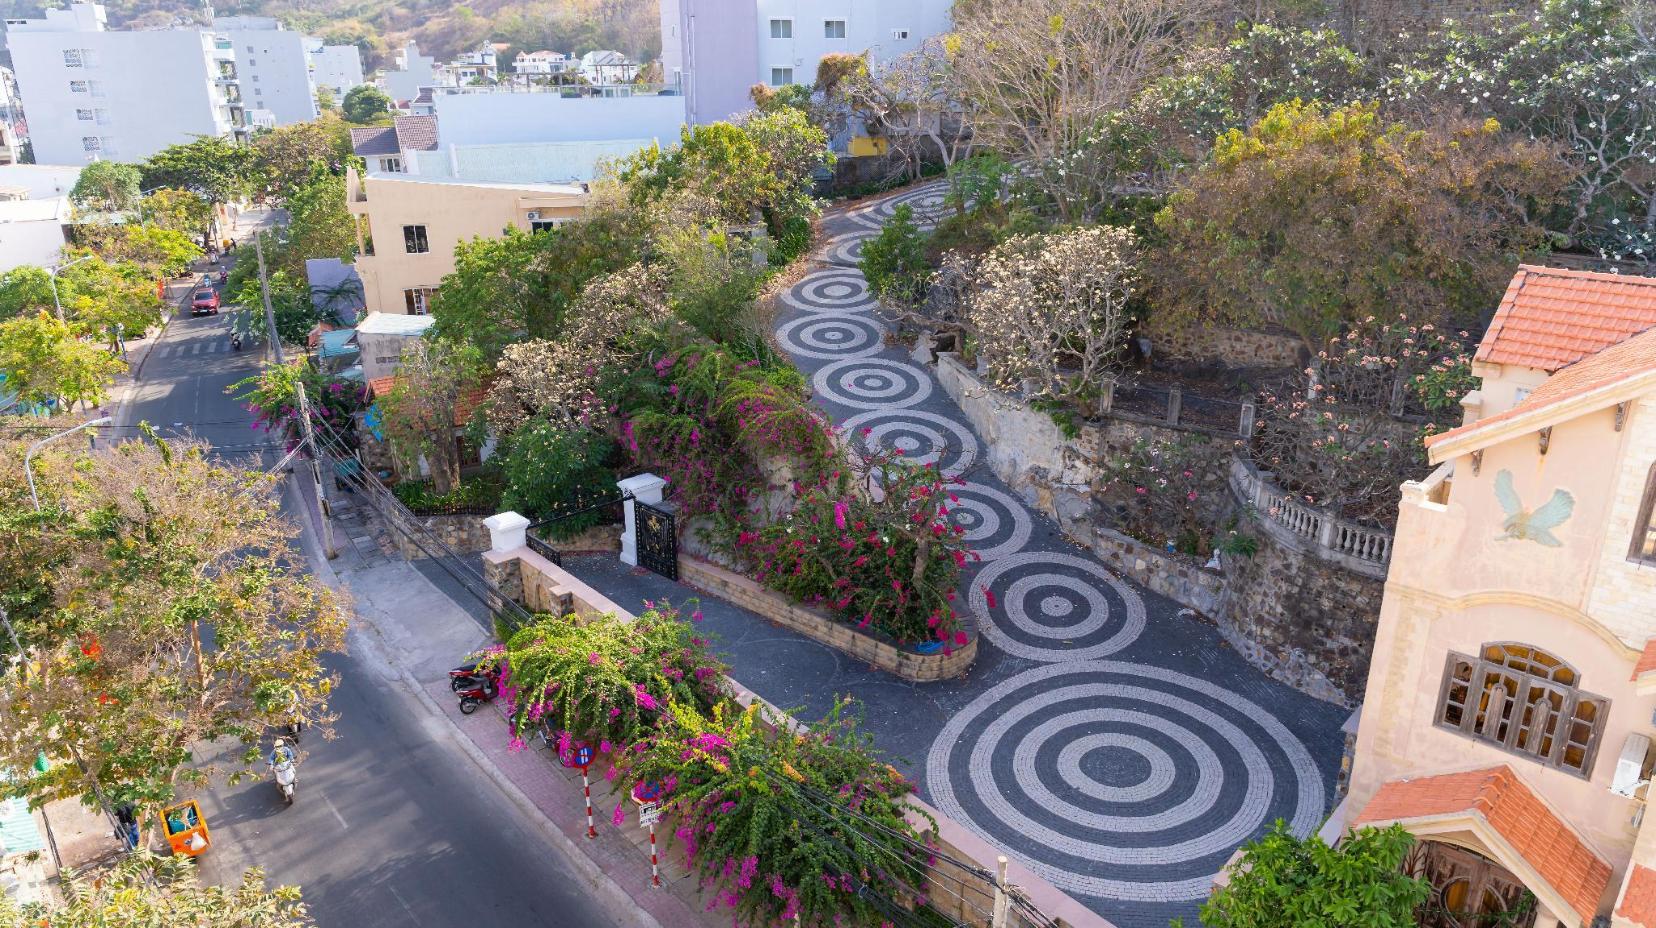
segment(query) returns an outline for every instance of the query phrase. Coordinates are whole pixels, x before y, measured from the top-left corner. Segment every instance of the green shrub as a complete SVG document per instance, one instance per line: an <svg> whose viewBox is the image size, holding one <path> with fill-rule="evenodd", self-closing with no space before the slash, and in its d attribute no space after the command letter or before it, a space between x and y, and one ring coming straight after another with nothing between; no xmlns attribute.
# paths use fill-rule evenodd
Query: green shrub
<svg viewBox="0 0 1656 928"><path fill-rule="evenodd" d="M514 432L501 467L505 483L502 506L535 519L558 517L548 530L553 539L567 538L602 522L606 514L604 508L588 508L617 494L615 473L610 466L616 448L610 437L589 431L561 428L545 421L538 421Z"/></svg>
<svg viewBox="0 0 1656 928"><path fill-rule="evenodd" d="M404 481L392 486L392 492L405 506L416 512L451 509L500 511L502 501L502 490L499 480L489 475L477 475L463 479L449 494L433 493L431 482L424 480Z"/></svg>
<svg viewBox="0 0 1656 928"><path fill-rule="evenodd" d="M792 216L783 221L781 230L776 239L775 245L769 257L770 264L774 267L784 267L803 255L810 247L812 235L810 221L806 216Z"/></svg>
<svg viewBox="0 0 1656 928"><path fill-rule="evenodd" d="M931 271L926 255L927 235L915 225L911 206L904 204L895 209L892 217L877 235L865 244L860 267L874 295L905 305L915 305L924 298Z"/></svg>

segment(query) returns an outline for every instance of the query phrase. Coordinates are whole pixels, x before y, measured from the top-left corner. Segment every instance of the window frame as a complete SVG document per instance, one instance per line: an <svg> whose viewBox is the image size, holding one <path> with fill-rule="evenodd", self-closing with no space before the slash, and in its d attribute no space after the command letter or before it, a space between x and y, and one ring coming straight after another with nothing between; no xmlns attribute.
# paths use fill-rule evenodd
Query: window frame
<svg viewBox="0 0 1656 928"><path fill-rule="evenodd" d="M405 313L411 315L429 315L431 310L430 305L435 288L421 287L404 288L403 292L405 303Z"/></svg>
<svg viewBox="0 0 1656 928"><path fill-rule="evenodd" d="M793 85L793 75L794 69L790 67L773 66L771 69L771 87L783 87ZM783 74L787 75L785 80L778 80L778 76Z"/></svg>
<svg viewBox="0 0 1656 928"><path fill-rule="evenodd" d="M95 121L95 112L93 108L75 108L77 121Z"/></svg>
<svg viewBox="0 0 1656 928"><path fill-rule="evenodd" d="M381 159L382 170L387 173L406 173L400 156L388 156Z"/></svg>
<svg viewBox="0 0 1656 928"><path fill-rule="evenodd" d="M1455 651L1447 652L1433 715L1432 726L1579 778L1590 780L1603 741L1611 700L1580 688L1581 676L1574 666L1539 648L1513 641L1483 642L1475 656ZM1498 661L1487 656L1492 649L1520 648L1552 658L1558 663L1550 674L1544 675L1513 667L1506 659ZM1489 723L1484 695L1493 685L1491 676L1514 686L1501 716ZM1543 728L1537 736L1529 710L1544 700L1548 705L1550 728ZM1581 759L1579 769L1566 760L1572 746L1579 748ZM1578 726L1589 726L1584 740L1576 737ZM1546 743L1533 751L1529 743L1539 738ZM1459 720L1449 721L1451 707L1458 709ZM1457 688L1465 688L1459 702L1452 702ZM1567 672L1570 682L1559 682L1560 670ZM1491 734L1482 730L1492 724L1499 730ZM1590 719L1583 719L1582 707L1589 707ZM1457 673L1463 665L1470 671L1463 677ZM1557 696L1556 706L1546 695Z"/></svg>
<svg viewBox="0 0 1656 928"><path fill-rule="evenodd" d="M824 33L823 38L826 40L843 40L847 38L848 32L848 21L842 18L840 19L826 19L823 21L824 25ZM832 28L837 24L839 34L834 36Z"/></svg>
<svg viewBox="0 0 1656 928"><path fill-rule="evenodd" d="M89 80L81 79L75 80L73 79L69 81L69 92L76 93L90 94L91 89ZM79 85L78 89L76 85Z"/></svg>
<svg viewBox="0 0 1656 928"><path fill-rule="evenodd" d="M62 50L63 63L66 68L86 68L84 50L77 48L71 49L67 48Z"/></svg>
<svg viewBox="0 0 1656 928"><path fill-rule="evenodd" d="M550 219L534 220L529 221L531 235L554 231L568 223L572 220L567 217L555 217Z"/></svg>
<svg viewBox="0 0 1656 928"><path fill-rule="evenodd" d="M1653 462L1648 472L1641 501L1634 524L1634 532L1629 545L1628 560L1636 564L1656 567L1656 544L1652 544L1652 553L1646 554L1644 550L1646 542L1656 540L1656 462Z"/></svg>
<svg viewBox="0 0 1656 928"><path fill-rule="evenodd" d="M103 152L103 141L101 137L95 136L83 136L81 140L83 147L83 151L87 153L99 153Z"/></svg>
<svg viewBox="0 0 1656 928"><path fill-rule="evenodd" d="M405 253L410 254L430 254L429 232L425 224L404 224L403 229Z"/></svg>
<svg viewBox="0 0 1656 928"><path fill-rule="evenodd" d="M774 40L791 40L793 36L793 18L772 18L769 20L770 26L770 38Z"/></svg>

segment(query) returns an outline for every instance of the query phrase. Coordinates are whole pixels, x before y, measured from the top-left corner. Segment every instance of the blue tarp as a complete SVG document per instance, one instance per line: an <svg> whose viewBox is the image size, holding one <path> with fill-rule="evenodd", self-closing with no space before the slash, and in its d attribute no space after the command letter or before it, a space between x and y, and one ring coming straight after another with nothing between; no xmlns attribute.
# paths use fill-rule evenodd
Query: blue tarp
<svg viewBox="0 0 1656 928"><path fill-rule="evenodd" d="M322 332L319 337L318 356L323 359L344 356L354 353L358 350L357 346L349 343L356 333L354 329L341 329Z"/></svg>
<svg viewBox="0 0 1656 928"><path fill-rule="evenodd" d="M44 849L46 845L33 816L29 811L25 800L19 799L0 800L0 855L18 854Z"/></svg>

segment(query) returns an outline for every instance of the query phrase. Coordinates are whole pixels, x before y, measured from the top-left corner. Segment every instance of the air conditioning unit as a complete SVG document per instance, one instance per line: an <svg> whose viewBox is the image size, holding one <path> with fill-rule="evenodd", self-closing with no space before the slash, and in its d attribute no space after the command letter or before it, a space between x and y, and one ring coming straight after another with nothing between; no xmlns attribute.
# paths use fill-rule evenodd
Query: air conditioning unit
<svg viewBox="0 0 1656 928"><path fill-rule="evenodd" d="M1629 733L1617 761L1610 788L1611 793L1627 798L1636 798L1637 791L1648 782L1643 776L1646 758L1650 748L1651 742L1647 736L1636 733Z"/></svg>
<svg viewBox="0 0 1656 928"><path fill-rule="evenodd" d="M541 216L541 212L538 210L528 210L526 213L526 219L531 222L540 220Z"/></svg>

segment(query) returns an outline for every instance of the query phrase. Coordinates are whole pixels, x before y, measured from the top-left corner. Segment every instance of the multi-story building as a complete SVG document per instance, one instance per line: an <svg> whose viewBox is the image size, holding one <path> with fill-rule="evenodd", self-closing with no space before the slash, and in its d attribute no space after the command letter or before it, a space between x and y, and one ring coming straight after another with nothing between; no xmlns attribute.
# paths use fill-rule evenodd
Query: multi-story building
<svg viewBox="0 0 1656 928"><path fill-rule="evenodd" d="M599 86L629 83L636 77L641 66L618 51L610 50L594 50L586 53L579 59L578 68L580 74L588 83Z"/></svg>
<svg viewBox="0 0 1656 928"><path fill-rule="evenodd" d="M353 88L365 83L360 51L356 45L324 45L321 39L306 38L306 46L310 59L312 84L318 89L327 88L335 94L336 98L342 99L344 94Z"/></svg>
<svg viewBox="0 0 1656 928"><path fill-rule="evenodd" d="M438 144L438 124L435 116L423 115L395 116L391 126L354 127L350 131L354 153L363 158L370 174L388 173L393 174L416 173L416 165L412 163L416 152L437 150Z"/></svg>
<svg viewBox="0 0 1656 928"><path fill-rule="evenodd" d="M547 77L561 74L574 68L574 60L569 56L562 53L547 50L521 53L512 61L515 74L530 78Z"/></svg>
<svg viewBox="0 0 1656 928"><path fill-rule="evenodd" d="M695 124L722 120L750 108L749 89L755 84L778 86L815 83L817 63L829 53L868 53L873 62L888 61L920 47L925 40L949 30L952 0L666 0L660 0L664 82L681 86L686 96L689 120Z"/></svg>
<svg viewBox="0 0 1656 928"><path fill-rule="evenodd" d="M478 237L497 237L508 226L530 231L547 230L581 215L588 194L583 186L564 184L509 184L433 179L393 174L360 175L353 170L347 174L347 205L356 222L359 247L355 267L362 280L366 309L371 312L427 314L431 296L443 278L454 270L454 249L459 243Z"/></svg>
<svg viewBox="0 0 1656 928"><path fill-rule="evenodd" d="M247 126L230 39L202 30L108 31L102 5L76 2L67 10L47 10L43 18L6 21L7 42L26 109L35 158L38 163L84 164L98 158L138 161L170 145L201 136L224 136Z"/></svg>
<svg viewBox="0 0 1656 928"><path fill-rule="evenodd" d="M229 39L232 44L241 91L251 117L260 110L271 114L268 120L254 117L254 121L284 125L315 119L318 113L311 73L311 59L308 39L303 34L287 30L272 17L216 17L211 28L218 35Z"/></svg>
<svg viewBox="0 0 1656 928"><path fill-rule="evenodd" d="M1428 440L1429 457L1439 468L1423 480L1404 484L1391 562L1357 739L1348 797L1331 819L1330 834L1352 825L1400 824L1419 839L1406 866L1433 886L1424 925L1656 926L1656 816L1647 815L1656 709L1656 279L1525 266L1519 269L1476 353L1473 369L1482 386L1465 398L1466 424Z"/></svg>
<svg viewBox="0 0 1656 928"><path fill-rule="evenodd" d="M0 166L0 273L23 265L44 266L57 264L66 241L65 231L73 219L68 196L79 176L81 168L75 166L9 164Z"/></svg>
<svg viewBox="0 0 1656 928"><path fill-rule="evenodd" d="M382 73L380 83L390 98L399 105L406 105L420 95L422 89L437 86L434 57L420 54L416 43L411 41L396 56L396 68Z"/></svg>

